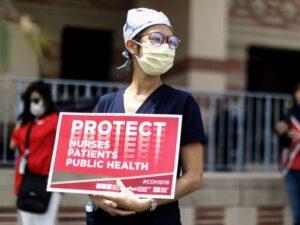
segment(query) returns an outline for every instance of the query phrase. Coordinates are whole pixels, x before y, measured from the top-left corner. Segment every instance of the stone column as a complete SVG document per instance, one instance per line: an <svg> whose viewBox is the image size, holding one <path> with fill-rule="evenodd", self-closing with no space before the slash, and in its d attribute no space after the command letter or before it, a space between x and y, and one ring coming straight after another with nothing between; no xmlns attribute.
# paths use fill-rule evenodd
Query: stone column
<svg viewBox="0 0 300 225"><path fill-rule="evenodd" d="M227 59L227 28L228 24L227 7L227 1L213 0L190 0L189 7L188 39L188 67L187 76L188 78L187 85L194 88L213 89L222 90L226 88L226 77L222 69L225 66L220 64Z"/></svg>

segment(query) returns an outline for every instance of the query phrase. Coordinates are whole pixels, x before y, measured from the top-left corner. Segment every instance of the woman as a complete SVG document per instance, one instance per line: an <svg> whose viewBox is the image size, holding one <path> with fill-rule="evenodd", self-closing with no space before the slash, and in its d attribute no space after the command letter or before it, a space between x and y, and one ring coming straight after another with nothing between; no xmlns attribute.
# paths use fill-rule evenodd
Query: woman
<svg viewBox="0 0 300 225"><path fill-rule="evenodd" d="M28 87L22 97L24 108L22 113L20 114L17 125L12 134L10 145L10 149L18 149L19 153L16 166L15 175L15 194L18 196L22 181L23 175L21 169L23 165L21 162L25 153L26 137L28 134L29 126L31 130L29 134L29 151L27 157L26 169L35 174L48 176L53 147L55 138L56 128L58 120L58 114L51 97L50 87L42 82L35 82ZM43 214L30 213L18 209L21 219L23 225L54 225L55 222L61 195L57 193L52 193L47 211Z"/></svg>
<svg viewBox="0 0 300 225"><path fill-rule="evenodd" d="M277 126L277 130L280 136L281 144L283 148L282 156L283 165L284 169L285 181L289 197L292 210L294 225L300 225L300 83L295 88L293 94L294 100L294 104L292 108L284 120L279 122Z"/></svg>
<svg viewBox="0 0 300 225"><path fill-rule="evenodd" d="M115 195L104 194L106 195L89 196L98 209L93 214L93 224L102 225L177 225L181 224L180 219L180 213L177 200L197 190L202 182L203 158L203 145L205 138L200 111L196 102L192 96L186 92L175 89L163 83L161 77L165 73L172 67L175 55L175 51L179 44L179 39L173 35L173 30L167 17L161 12L144 8L133 9L128 12L127 21L123 28L126 51L123 55L128 59L125 66L132 65L133 75L131 84L126 89L113 93L102 96L95 108L93 112L118 113L140 113L163 114L179 114L183 116L180 155L179 172L182 168L182 175L177 178L175 200L153 199L143 199L139 198L120 184L122 192Z"/></svg>

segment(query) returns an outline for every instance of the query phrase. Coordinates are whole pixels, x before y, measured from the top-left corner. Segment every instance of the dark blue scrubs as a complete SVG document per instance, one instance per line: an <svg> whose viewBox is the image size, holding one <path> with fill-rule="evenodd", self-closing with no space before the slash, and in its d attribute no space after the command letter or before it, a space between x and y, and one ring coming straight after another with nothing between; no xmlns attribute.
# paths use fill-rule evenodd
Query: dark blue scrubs
<svg viewBox="0 0 300 225"><path fill-rule="evenodd" d="M181 142L181 146L195 142L200 142L204 144L206 140L200 111L198 105L193 97L189 93L175 89L165 84L163 84L153 91L140 107L137 111L137 113L157 114L172 114L183 115L182 123ZM160 206L153 212L148 211L130 216L118 216L114 217L100 209L94 212L94 225L180 225L180 213L178 205L178 201L172 203ZM93 112L106 113L125 113L124 106L123 96L125 89L102 96L99 100ZM180 172L181 168L181 162L179 162L179 167L178 171Z"/></svg>

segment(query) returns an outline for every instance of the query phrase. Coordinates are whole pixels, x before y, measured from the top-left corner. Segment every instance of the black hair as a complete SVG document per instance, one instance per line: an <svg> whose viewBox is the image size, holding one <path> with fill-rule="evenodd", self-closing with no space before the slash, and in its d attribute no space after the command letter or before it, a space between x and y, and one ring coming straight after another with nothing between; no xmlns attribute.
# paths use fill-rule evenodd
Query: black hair
<svg viewBox="0 0 300 225"><path fill-rule="evenodd" d="M41 95L42 98L44 102L46 110L43 116L42 117L57 111L57 110L51 96L51 90L49 86L42 81L37 81L30 84L22 95L23 104L24 104L23 112L19 115L18 119L21 123L21 125L23 125L29 122L34 120L35 116L30 112L30 97L33 92L36 92Z"/></svg>
<svg viewBox="0 0 300 225"><path fill-rule="evenodd" d="M128 75L132 75L133 73L133 57L131 53L126 49L123 51L126 51L129 58L127 59L128 61L124 67L123 66L122 70L127 71ZM139 42L141 38L141 36L145 30L149 28L149 27L146 28L142 30L131 39L137 42ZM140 50L140 46L138 44L138 51Z"/></svg>

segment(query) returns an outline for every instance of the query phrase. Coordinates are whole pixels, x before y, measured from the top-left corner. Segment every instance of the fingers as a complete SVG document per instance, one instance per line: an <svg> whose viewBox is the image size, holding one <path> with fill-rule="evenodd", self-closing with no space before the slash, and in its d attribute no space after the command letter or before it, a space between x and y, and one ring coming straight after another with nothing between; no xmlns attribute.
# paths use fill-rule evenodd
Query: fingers
<svg viewBox="0 0 300 225"><path fill-rule="evenodd" d="M287 132L288 130L288 126L284 123L280 122L277 126L277 129L278 133L282 135L283 134Z"/></svg>
<svg viewBox="0 0 300 225"><path fill-rule="evenodd" d="M277 127L284 128L282 129L287 129L288 128L288 124L284 122L279 122L277 125Z"/></svg>
<svg viewBox="0 0 300 225"><path fill-rule="evenodd" d="M99 197L103 199L111 200L112 201L116 201L117 199L116 195L112 193L101 193L97 195Z"/></svg>
<svg viewBox="0 0 300 225"><path fill-rule="evenodd" d="M107 212L114 216L118 215L121 216L128 216L133 215L137 212L125 210L113 208L109 208Z"/></svg>
<svg viewBox="0 0 300 225"><path fill-rule="evenodd" d="M103 199L101 198L97 200L95 198L99 197L98 196L94 196L90 195L90 197L95 201L93 201L96 205L97 206L102 209L108 213L113 216L129 216L134 214L137 212L128 210L117 209L117 203L107 199Z"/></svg>
<svg viewBox="0 0 300 225"><path fill-rule="evenodd" d="M90 194L88 195L91 200L96 201L100 201L104 199L101 195L95 194Z"/></svg>
<svg viewBox="0 0 300 225"><path fill-rule="evenodd" d="M121 191L121 193L126 193L124 194L135 196L135 194L125 186L123 182L119 179L116 180L118 187L119 185L119 187Z"/></svg>
<svg viewBox="0 0 300 225"><path fill-rule="evenodd" d="M96 200L104 199L103 195L101 194L100 194L96 193L98 194L90 194L88 195L90 199L98 199Z"/></svg>
<svg viewBox="0 0 300 225"><path fill-rule="evenodd" d="M101 193L98 195L97 196L102 199L106 199L114 202L118 204L119 207L124 204L124 201L128 200L128 198L130 195L129 191L125 191L127 192L110 193Z"/></svg>
<svg viewBox="0 0 300 225"><path fill-rule="evenodd" d="M133 211L120 209L115 208L117 207L117 204L109 200L103 200L99 206L101 208L110 214L110 215L115 216L129 216L134 214L137 212ZM113 207L109 206L111 205L115 206Z"/></svg>
<svg viewBox="0 0 300 225"><path fill-rule="evenodd" d="M120 179L117 179L116 182L120 189L121 193L128 194L126 195L130 194L133 194L124 184Z"/></svg>
<svg viewBox="0 0 300 225"><path fill-rule="evenodd" d="M89 196L93 203L94 202L97 206L100 205L104 205L110 207L115 208L119 205L116 202L106 198L103 197L105 196L95 195L89 195Z"/></svg>
<svg viewBox="0 0 300 225"><path fill-rule="evenodd" d="M121 180L119 179L117 179L116 182L119 187L122 193L123 192L124 192L128 190Z"/></svg>
<svg viewBox="0 0 300 225"><path fill-rule="evenodd" d="M117 208L118 204L117 206L117 203L110 200L105 199L104 201L103 199L103 204L104 204L109 207L116 208Z"/></svg>

